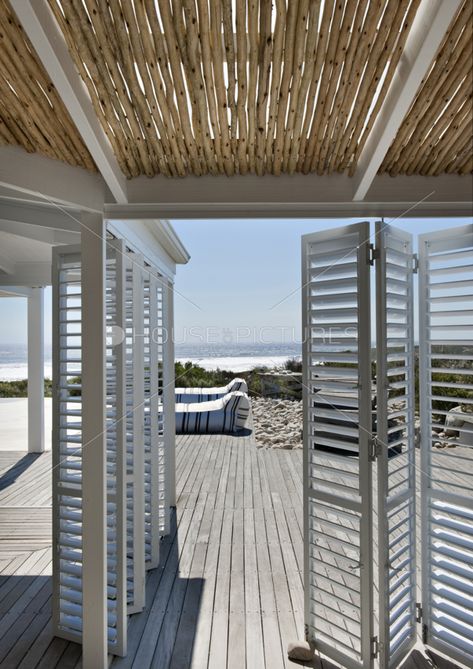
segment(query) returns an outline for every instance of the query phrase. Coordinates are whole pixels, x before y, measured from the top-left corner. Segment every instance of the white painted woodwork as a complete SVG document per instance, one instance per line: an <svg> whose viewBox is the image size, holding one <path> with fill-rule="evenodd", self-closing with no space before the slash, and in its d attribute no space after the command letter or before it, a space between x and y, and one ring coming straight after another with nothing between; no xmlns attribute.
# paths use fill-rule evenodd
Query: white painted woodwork
<svg viewBox="0 0 473 669"><path fill-rule="evenodd" d="M305 615L307 641L315 643L319 651L348 669L369 669L373 663L373 624L372 459L371 455L372 405L370 322L370 290L369 223L360 223L303 236L302 247L304 398L304 473ZM318 365L322 359L326 366Z"/></svg>
<svg viewBox="0 0 473 669"><path fill-rule="evenodd" d="M62 206L73 206L88 211L102 211L104 202L111 199L106 186L101 176L90 172L82 168L68 165L61 161L46 157L37 153L31 154L16 146L0 146L0 186L27 195L38 198L45 203L57 203ZM19 3L26 5L30 3Z"/></svg>
<svg viewBox="0 0 473 669"><path fill-rule="evenodd" d="M470 566L473 562L473 506L471 501L473 426L467 406L472 405L471 360L473 321L473 224L419 235L419 314L421 453L421 512L419 525L416 516L415 389L413 275L417 265L411 234L377 221L375 228L376 245L370 244L369 223L322 231L302 238L304 357L304 557L306 634L320 652L348 668L371 667L376 658L381 669L394 669L402 664L421 634L424 644L468 667L473 653L473 612ZM371 388L370 265L376 265L376 387ZM422 602L417 602L416 543L421 544ZM363 572L378 557L378 581L363 585ZM371 463L377 463L378 508L372 506ZM452 408L461 425L446 422ZM373 601L373 585L378 585L378 614ZM377 517L376 535L370 526ZM376 394L376 412L370 405ZM373 544L378 546L378 556L373 555Z"/></svg>
<svg viewBox="0 0 473 669"><path fill-rule="evenodd" d="M425 217L471 216L473 195L470 175L404 176L377 175L370 188L369 197L357 202L353 201L353 177L337 174L320 177L316 175L272 176L246 175L242 177L208 176L173 179L162 177L131 179L127 185L129 205L114 204L101 177L78 167L73 167L36 154L29 154L17 147L0 147L0 185L19 194L26 194L52 206L71 207L104 212L107 218L120 221L129 220L192 218L285 217L343 218L405 215ZM0 198L0 220L4 202Z"/></svg>
<svg viewBox="0 0 473 669"><path fill-rule="evenodd" d="M100 214L83 214L81 220L82 288L82 435L83 550L82 595L83 624L82 637L84 669L101 669L107 666L107 526L106 506L107 500L105 386L105 268L106 262L105 249L106 223Z"/></svg>
<svg viewBox="0 0 473 669"><path fill-rule="evenodd" d="M389 149L418 91L423 79L429 72L431 65L448 29L458 10L462 4L463 0L423 0L417 11L398 66L382 106L358 161L353 183L354 191L353 200L358 201L365 198Z"/></svg>
<svg viewBox="0 0 473 669"><path fill-rule="evenodd" d="M378 475L378 516L379 661L381 669L393 669L399 667L417 640L416 581L416 534L415 427L415 380L413 308L413 273L415 264L412 235L382 222L377 222L375 230L376 248L376 272L377 352L376 363Z"/></svg>
<svg viewBox="0 0 473 669"><path fill-rule="evenodd" d="M128 613L140 612L145 606L145 538L144 447L144 301L143 262L142 256L127 251L126 274L126 339L127 359L126 363L127 433L127 554L129 579L128 588Z"/></svg>
<svg viewBox="0 0 473 669"><path fill-rule="evenodd" d="M9 258L1 254L0 255L0 278L3 273L8 274L12 274L14 273L15 265L11 258Z"/></svg>
<svg viewBox="0 0 473 669"><path fill-rule="evenodd" d="M106 394L107 398L106 411L107 435L107 529L108 533L107 552L108 557L107 572L108 638L109 652L123 657L127 653L127 627L128 623L127 608L127 544L126 523L127 509L126 486L127 481L126 444L126 374L125 345L121 335L126 326L125 283L126 257L124 240L107 240L106 251L107 258L106 279L106 323L107 327L106 350Z"/></svg>
<svg viewBox="0 0 473 669"><path fill-rule="evenodd" d="M28 452L33 453L40 453L44 451L45 445L44 394L44 287L32 288L27 299L27 326L28 332L27 336L28 346Z"/></svg>
<svg viewBox="0 0 473 669"><path fill-rule="evenodd" d="M166 465L168 490L167 501L169 507L176 507L176 464L175 449L176 445L175 428L175 368L174 363L175 359L174 340L174 284L169 280L163 291L164 305L164 345L163 368L164 424L165 446L167 465Z"/></svg>
<svg viewBox="0 0 473 669"><path fill-rule="evenodd" d="M150 218L197 218L286 217L343 218L408 215L427 216L471 216L473 195L470 175L408 176L400 175L394 178L387 175L377 175L370 190L369 198L362 202L353 202L353 178L345 174L321 175L269 175L261 176L249 175L232 177L218 176L187 177L183 179L171 179L159 176L152 179L139 177L130 181L128 185L129 204L125 207L118 205L107 206L107 216L118 218L128 210L130 216L137 219Z"/></svg>
<svg viewBox="0 0 473 669"><path fill-rule="evenodd" d="M33 218L34 222L31 224L25 221L25 209L16 205L10 205L8 213L4 210L8 208L2 203L1 208L3 216L7 216L9 220L0 219L0 237L2 232L6 232L12 234L25 240L32 240L41 242L52 245L63 244L68 245L73 244L78 242L79 224L75 232L55 229L51 221L52 216L57 219L54 215L58 210L53 211L49 208L32 208ZM40 216L44 218L45 225L43 226L36 221ZM66 216L60 212L61 218L65 220ZM9 218L9 214L12 214L13 218ZM72 220L67 216L67 221Z"/></svg>
<svg viewBox="0 0 473 669"><path fill-rule="evenodd" d="M8 286L4 289L0 284L0 293L2 297L16 297L14 296L23 297L30 297L33 293L33 289L28 287L18 286Z"/></svg>
<svg viewBox="0 0 473 669"><path fill-rule="evenodd" d="M89 97L73 62L62 34L46 1L38 0L33 4L22 0L12 0L12 5L37 54L51 79L115 200L122 203L127 202L126 187L126 179L121 171L110 144L96 115Z"/></svg>
<svg viewBox="0 0 473 669"><path fill-rule="evenodd" d="M423 637L426 644L462 665L470 666L473 655L473 592L470 567L473 563L473 500L471 492L473 485L473 422L467 420L459 431L450 429L447 433L442 429L449 411L460 405L466 409L472 408L471 353L473 345L473 227L472 223L460 227L419 235L419 307L421 448L422 542L422 610ZM449 361L449 368L445 369L445 360Z"/></svg>
<svg viewBox="0 0 473 669"><path fill-rule="evenodd" d="M17 286L23 284L27 286L42 286L51 285L51 262L18 262L14 264L14 270L12 274L0 275L0 283L5 286Z"/></svg>
<svg viewBox="0 0 473 669"><path fill-rule="evenodd" d="M158 219L154 216L151 220L147 217L140 219L129 218L124 209L119 210L126 215L122 219L114 214L107 215L107 206L105 211L108 218L108 227L112 233L118 237L126 239L129 248L142 256L145 261L152 267L159 268L160 273L171 278L175 275L177 263L187 263L190 257L183 244L168 221Z"/></svg>

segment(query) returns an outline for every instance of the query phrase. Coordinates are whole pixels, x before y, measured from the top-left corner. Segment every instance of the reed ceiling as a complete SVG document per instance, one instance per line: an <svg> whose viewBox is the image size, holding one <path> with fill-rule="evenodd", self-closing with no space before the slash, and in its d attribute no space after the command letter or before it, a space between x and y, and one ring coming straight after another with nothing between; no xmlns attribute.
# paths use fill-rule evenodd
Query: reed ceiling
<svg viewBox="0 0 473 669"><path fill-rule="evenodd" d="M78 71L87 88L97 117L127 178L143 174L177 176L211 174L354 173L360 154L385 100L421 0L154 0L48 0ZM381 171L393 174L430 174L472 172L471 154L472 118L472 2L465 1L383 163ZM53 86L5 0L0 0L1 41L0 72L0 142L20 145L93 170L94 165Z"/></svg>
<svg viewBox="0 0 473 669"><path fill-rule="evenodd" d="M0 144L9 145L19 145L29 152L38 152L53 158L94 171L95 165L64 105L11 8L6 0L0 0Z"/></svg>
<svg viewBox="0 0 473 669"><path fill-rule="evenodd" d="M438 52L429 74L424 80L411 107L402 124L385 158L380 170L395 176L399 174L438 175L445 172L464 174L473 172L473 4L470 0L465 0L454 22Z"/></svg>

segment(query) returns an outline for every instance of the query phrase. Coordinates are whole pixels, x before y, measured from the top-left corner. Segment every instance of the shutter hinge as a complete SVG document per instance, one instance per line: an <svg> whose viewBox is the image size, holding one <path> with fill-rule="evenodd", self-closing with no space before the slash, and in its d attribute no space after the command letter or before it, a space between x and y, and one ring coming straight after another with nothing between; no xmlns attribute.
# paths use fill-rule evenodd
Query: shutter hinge
<svg viewBox="0 0 473 669"><path fill-rule="evenodd" d="M428 628L427 624L424 623L422 626L422 643L424 644L428 644Z"/></svg>
<svg viewBox="0 0 473 669"><path fill-rule="evenodd" d="M422 606L420 602L417 602L416 605L416 621L417 623L421 623L423 616L423 611Z"/></svg>
<svg viewBox="0 0 473 669"><path fill-rule="evenodd" d="M379 249L376 248L374 244L369 244L367 248L368 262L369 265L374 265L374 261L379 258Z"/></svg>
<svg viewBox="0 0 473 669"><path fill-rule="evenodd" d="M371 655L372 659L376 659L378 655L379 651L378 637L374 635L371 639Z"/></svg>
<svg viewBox="0 0 473 669"><path fill-rule="evenodd" d="M369 440L369 457L370 461L375 461L380 454L381 450L381 446L378 440L376 435L372 435Z"/></svg>
<svg viewBox="0 0 473 669"><path fill-rule="evenodd" d="M305 640L308 641L309 639L309 627L306 623L304 626L304 630Z"/></svg>
<svg viewBox="0 0 473 669"><path fill-rule="evenodd" d="M428 642L428 628L427 624L422 622L423 620L423 609L421 603L417 602L416 605L416 623L422 623L422 636L422 643L427 644Z"/></svg>
<svg viewBox="0 0 473 669"><path fill-rule="evenodd" d="M413 261L413 265L412 270L414 274L417 274L418 273L419 265L419 258L417 253L414 253L412 257Z"/></svg>

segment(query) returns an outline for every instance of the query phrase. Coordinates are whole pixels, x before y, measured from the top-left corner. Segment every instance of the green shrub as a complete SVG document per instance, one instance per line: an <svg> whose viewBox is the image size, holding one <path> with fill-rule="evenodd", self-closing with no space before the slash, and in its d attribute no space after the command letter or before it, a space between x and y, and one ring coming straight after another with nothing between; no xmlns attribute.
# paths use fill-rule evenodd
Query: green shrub
<svg viewBox="0 0 473 669"><path fill-rule="evenodd" d="M27 389L28 383L26 379L22 380L12 381L0 381L0 398L17 398L28 397ZM52 397L52 381L49 379L44 379L44 387L45 397Z"/></svg>

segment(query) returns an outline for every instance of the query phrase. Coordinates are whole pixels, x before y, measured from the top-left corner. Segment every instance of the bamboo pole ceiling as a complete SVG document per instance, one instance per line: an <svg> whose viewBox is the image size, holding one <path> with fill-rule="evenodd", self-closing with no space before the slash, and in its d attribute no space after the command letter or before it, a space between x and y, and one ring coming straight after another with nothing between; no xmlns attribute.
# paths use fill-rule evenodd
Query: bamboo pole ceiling
<svg viewBox="0 0 473 669"><path fill-rule="evenodd" d="M380 171L389 173L394 176L401 174L439 175L443 172L465 174L473 171L473 104L472 100L473 82L473 2L465 0L460 10L436 56L433 66L425 79L386 156Z"/></svg>
<svg viewBox="0 0 473 669"><path fill-rule="evenodd" d="M78 71L86 85L97 116L125 175L130 178L143 174L177 176L211 174L347 173L353 175L365 143L379 114L403 52L420 0L48 0ZM472 64L467 52L472 38L471 0L465 0L431 68L380 169L391 174L431 174L471 172L471 110ZM7 94L0 101L0 143L15 143L91 169L95 168L63 106L5 0L0 0L3 53L0 62L0 81Z"/></svg>
<svg viewBox="0 0 473 669"><path fill-rule="evenodd" d="M420 0L274 0L223 0L49 0L77 67L86 84L105 132L109 137L121 166L127 176L162 173L173 176L186 174L305 173L352 172L389 87Z"/></svg>
<svg viewBox="0 0 473 669"><path fill-rule="evenodd" d="M73 165L95 170L95 165L64 105L16 18L7 2L0 0L0 144L20 145L29 152L37 151L49 157L61 160Z"/></svg>

